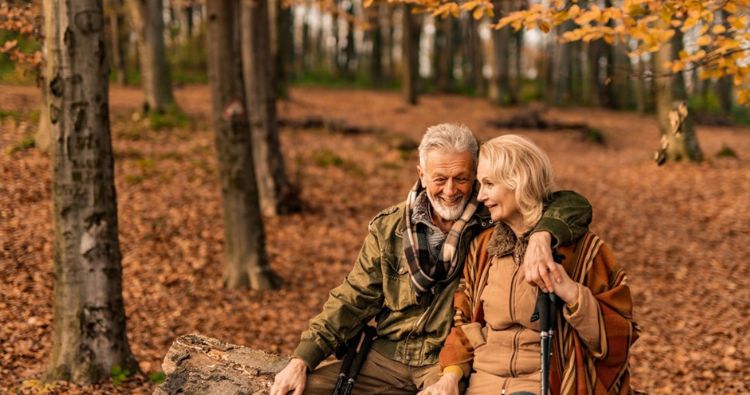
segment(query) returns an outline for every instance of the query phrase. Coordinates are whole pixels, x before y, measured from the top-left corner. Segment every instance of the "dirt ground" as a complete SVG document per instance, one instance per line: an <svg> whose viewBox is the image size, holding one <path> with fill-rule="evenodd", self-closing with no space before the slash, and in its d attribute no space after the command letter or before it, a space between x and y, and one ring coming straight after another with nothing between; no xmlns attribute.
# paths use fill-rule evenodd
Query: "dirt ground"
<svg viewBox="0 0 750 395"><path fill-rule="evenodd" d="M111 100L124 290L130 345L144 372L160 371L160 361L177 335L197 332L227 341L282 354L290 354L306 324L326 299L328 290L342 281L359 249L368 222L378 211L404 199L416 176L416 152L399 149L407 141L416 142L427 126L441 122L463 122L483 140L512 131L489 128L486 121L506 119L522 109L492 107L482 100L450 95L428 95L415 107L404 106L396 93L350 90L294 89L291 100L279 103L279 111L284 120L318 116L374 129L367 133L348 135L317 130L282 128L281 138L289 172L301 188L305 209L302 213L267 220L267 248L273 269L286 281L282 290L270 292L222 290L222 216L207 86L186 86L176 91L180 107L193 119L187 128L153 132L131 116L142 99L138 89L112 88ZM698 127L699 139L708 160L700 164L673 164L658 168L650 158L659 141L654 118L589 108L550 109L545 116L557 121L586 123L602 131L607 143L599 145L574 132L513 131L537 142L551 157L559 188L582 192L594 205L593 229L611 245L620 263L626 268L635 299L636 319L644 330L631 355L634 385L652 394L686 393L717 394L750 393L750 264L750 129ZM51 391L62 393L151 393L154 384L137 376L120 385L75 386L59 383L46 386L38 382L51 349L52 297L52 238L49 158L34 149L9 151L36 127L28 122L5 118L0 124L0 368L0 393ZM0 107L7 111L28 111L38 106L39 96L34 88L4 86L0 88ZM740 159L714 157L723 145L731 147Z"/></svg>

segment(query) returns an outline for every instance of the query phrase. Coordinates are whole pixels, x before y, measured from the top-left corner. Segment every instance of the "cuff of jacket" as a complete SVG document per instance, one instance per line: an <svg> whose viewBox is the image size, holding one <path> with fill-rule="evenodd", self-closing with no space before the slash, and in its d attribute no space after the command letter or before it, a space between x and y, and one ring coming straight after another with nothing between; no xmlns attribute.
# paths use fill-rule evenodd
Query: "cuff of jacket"
<svg viewBox="0 0 750 395"><path fill-rule="evenodd" d="M556 248L560 246L569 244L572 240L572 234L570 229L565 222L554 218L547 218L543 217L534 229L533 232L546 231L552 235L552 248Z"/></svg>
<svg viewBox="0 0 750 395"><path fill-rule="evenodd" d="M314 341L308 340L302 340L293 353L293 357L302 359L305 363L310 371L314 370L327 356L326 353L317 346Z"/></svg>
<svg viewBox="0 0 750 395"><path fill-rule="evenodd" d="M471 365L466 362L462 363L452 364L448 366L442 367L442 373L452 372L460 375L464 378L468 378L471 373Z"/></svg>

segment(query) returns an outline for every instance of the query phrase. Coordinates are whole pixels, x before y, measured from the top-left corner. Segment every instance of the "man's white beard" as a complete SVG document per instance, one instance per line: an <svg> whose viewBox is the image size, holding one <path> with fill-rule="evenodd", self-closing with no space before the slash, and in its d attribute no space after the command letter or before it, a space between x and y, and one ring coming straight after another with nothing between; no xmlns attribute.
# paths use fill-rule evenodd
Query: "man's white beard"
<svg viewBox="0 0 750 395"><path fill-rule="evenodd" d="M464 195L462 199L458 204L451 206L447 206L443 205L439 199L435 197L427 191L427 195L432 207L439 216L443 219L447 221L454 221L460 218L464 210L469 198L469 195Z"/></svg>

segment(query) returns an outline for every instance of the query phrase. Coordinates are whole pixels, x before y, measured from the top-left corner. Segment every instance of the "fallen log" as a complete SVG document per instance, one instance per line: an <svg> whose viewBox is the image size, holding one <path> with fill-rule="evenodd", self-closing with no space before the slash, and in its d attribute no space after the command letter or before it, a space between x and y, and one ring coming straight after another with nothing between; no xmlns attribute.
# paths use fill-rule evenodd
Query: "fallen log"
<svg viewBox="0 0 750 395"><path fill-rule="evenodd" d="M275 375L287 365L289 359L242 346L225 343L202 335L192 334L182 336L175 340L165 356L162 366L165 376L164 382L156 388L153 395L190 394L224 395L241 394L268 394Z"/></svg>

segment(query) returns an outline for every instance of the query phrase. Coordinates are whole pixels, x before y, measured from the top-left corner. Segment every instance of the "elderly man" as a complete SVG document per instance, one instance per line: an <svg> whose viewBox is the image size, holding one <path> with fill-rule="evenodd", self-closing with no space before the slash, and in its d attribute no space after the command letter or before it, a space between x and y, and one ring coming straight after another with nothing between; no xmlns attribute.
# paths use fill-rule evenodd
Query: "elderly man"
<svg viewBox="0 0 750 395"><path fill-rule="evenodd" d="M341 285L332 290L322 312L311 320L288 366L277 375L271 391L272 395L292 393L330 394L336 382L341 362L317 366L374 318L376 323L377 336L357 378L353 393L413 394L437 381L441 373L438 364L438 355L451 326L453 311L452 301L469 244L474 236L493 225L487 209L477 202L475 181L478 145L470 130L463 125L441 124L429 128L423 137L419 149L418 181L404 202L380 212L369 224L369 232L352 270ZM524 262L527 281L551 284L557 273L550 246L567 244L585 233L591 218L591 207L585 199L572 192L557 192L547 203L544 215L530 236Z"/></svg>

